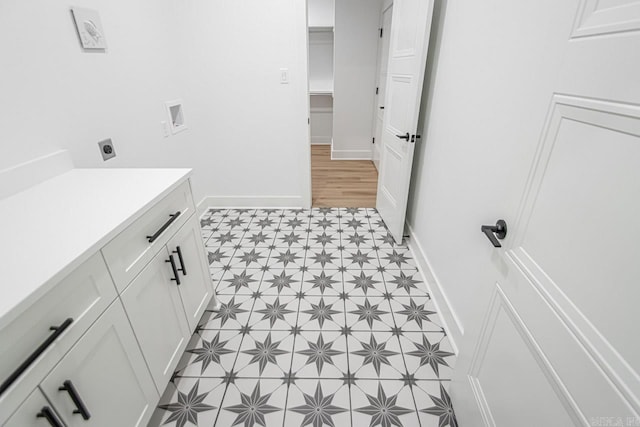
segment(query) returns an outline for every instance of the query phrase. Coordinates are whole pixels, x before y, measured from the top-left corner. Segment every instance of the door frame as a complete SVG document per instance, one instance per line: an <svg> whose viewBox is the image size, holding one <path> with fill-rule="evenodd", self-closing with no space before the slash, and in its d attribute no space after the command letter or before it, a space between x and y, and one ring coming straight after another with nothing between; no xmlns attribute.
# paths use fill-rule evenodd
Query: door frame
<svg viewBox="0 0 640 427"><path fill-rule="evenodd" d="M311 154L310 111L309 80L309 34L308 13L309 9L308 4L309 0L300 3L304 8L304 25L300 26L304 30L304 34L298 38L302 43L297 47L302 59L301 77L304 83L305 92L301 94L305 99L305 104L307 120L307 126L306 139L302 145L300 164L302 169L301 174L302 180L301 184L302 208L309 209L312 207L312 175Z"/></svg>

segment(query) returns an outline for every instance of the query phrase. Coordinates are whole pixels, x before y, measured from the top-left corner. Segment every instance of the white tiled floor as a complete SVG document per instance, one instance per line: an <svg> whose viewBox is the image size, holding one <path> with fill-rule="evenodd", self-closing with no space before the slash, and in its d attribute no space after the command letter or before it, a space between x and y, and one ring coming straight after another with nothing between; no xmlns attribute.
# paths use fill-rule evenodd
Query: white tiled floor
<svg viewBox="0 0 640 427"><path fill-rule="evenodd" d="M154 417L154 424L212 426L377 426L457 426L447 391L454 360L448 340L411 253L403 246L396 246L375 209L320 209L307 210L211 209L200 219L213 277L222 307L218 312L206 312L194 337L195 345L187 349Z"/></svg>

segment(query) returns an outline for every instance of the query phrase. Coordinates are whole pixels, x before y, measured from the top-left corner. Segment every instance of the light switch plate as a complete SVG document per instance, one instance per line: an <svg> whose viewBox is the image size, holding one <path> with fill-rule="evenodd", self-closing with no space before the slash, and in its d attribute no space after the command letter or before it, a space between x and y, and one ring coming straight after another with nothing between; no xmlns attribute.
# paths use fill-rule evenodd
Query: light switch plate
<svg viewBox="0 0 640 427"><path fill-rule="evenodd" d="M288 68L281 68L280 71L280 83L283 84L288 84L289 82L289 72Z"/></svg>
<svg viewBox="0 0 640 427"><path fill-rule="evenodd" d="M111 139L106 139L98 143L100 151L101 154L104 161L105 161L112 158L116 156L115 150Z"/></svg>
<svg viewBox="0 0 640 427"><path fill-rule="evenodd" d="M162 121L160 122L163 134L164 137L166 138L170 136L171 132L169 124L167 121Z"/></svg>

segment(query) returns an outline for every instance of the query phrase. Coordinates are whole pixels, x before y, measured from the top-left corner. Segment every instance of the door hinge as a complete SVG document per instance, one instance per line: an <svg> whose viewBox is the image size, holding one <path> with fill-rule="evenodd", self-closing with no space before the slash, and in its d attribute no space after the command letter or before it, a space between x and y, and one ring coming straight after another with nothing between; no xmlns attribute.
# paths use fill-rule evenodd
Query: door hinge
<svg viewBox="0 0 640 427"><path fill-rule="evenodd" d="M375 92L377 96L379 93L379 87L376 87L376 91Z"/></svg>
<svg viewBox="0 0 640 427"><path fill-rule="evenodd" d="M372 140L372 144L375 144L375 137L373 137Z"/></svg>
<svg viewBox="0 0 640 427"><path fill-rule="evenodd" d="M383 28L380 28L379 31L379 37L382 38L383 36Z"/></svg>

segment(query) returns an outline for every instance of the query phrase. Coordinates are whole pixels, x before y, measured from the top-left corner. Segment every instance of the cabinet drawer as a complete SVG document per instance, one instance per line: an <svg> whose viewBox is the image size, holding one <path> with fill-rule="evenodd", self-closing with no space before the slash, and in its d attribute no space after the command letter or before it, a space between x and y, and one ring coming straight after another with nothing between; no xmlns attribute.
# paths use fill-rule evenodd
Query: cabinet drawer
<svg viewBox="0 0 640 427"><path fill-rule="evenodd" d="M120 301L115 301L100 318L41 383L40 388L55 408L67 427L84 427L145 426L151 416L159 398Z"/></svg>
<svg viewBox="0 0 640 427"><path fill-rule="evenodd" d="M103 254L118 290L122 292L131 281L144 267L175 232L195 211L189 183L187 180L167 196L151 208L110 242L102 250ZM150 242L150 237L155 235L156 239Z"/></svg>
<svg viewBox="0 0 640 427"><path fill-rule="evenodd" d="M73 320L12 383L0 396L0 413L5 413L17 402L21 402L36 387L38 383L64 355L116 297L116 291L102 257L97 253L30 306L11 320L0 331L0 380L4 385L18 369L38 348L57 332L49 328L62 325L69 318Z"/></svg>
<svg viewBox="0 0 640 427"><path fill-rule="evenodd" d="M57 422L61 426L63 426L60 417L39 389L36 389L9 419L6 424L1 424L5 427L26 427L30 426L37 427L48 427L55 426Z"/></svg>

